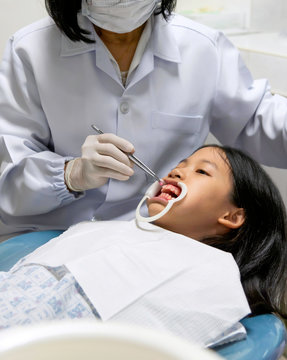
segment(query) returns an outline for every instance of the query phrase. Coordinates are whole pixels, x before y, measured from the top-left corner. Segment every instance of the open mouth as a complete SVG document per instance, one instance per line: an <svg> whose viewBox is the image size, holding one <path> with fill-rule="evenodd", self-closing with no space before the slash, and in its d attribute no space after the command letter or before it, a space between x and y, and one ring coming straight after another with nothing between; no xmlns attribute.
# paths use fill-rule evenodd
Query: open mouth
<svg viewBox="0 0 287 360"><path fill-rule="evenodd" d="M182 191L180 187L174 182L175 183L167 183L161 187L160 191L159 192L155 197L155 198L160 199L167 201L169 201L178 197Z"/></svg>

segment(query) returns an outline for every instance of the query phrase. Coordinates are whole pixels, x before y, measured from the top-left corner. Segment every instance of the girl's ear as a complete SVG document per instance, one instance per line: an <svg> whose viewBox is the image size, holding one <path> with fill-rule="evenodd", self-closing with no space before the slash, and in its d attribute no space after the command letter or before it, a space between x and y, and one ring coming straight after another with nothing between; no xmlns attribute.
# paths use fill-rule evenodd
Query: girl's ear
<svg viewBox="0 0 287 360"><path fill-rule="evenodd" d="M230 229L236 229L238 228L244 223L245 219L245 213L243 208L235 208L235 209L228 212L223 215L219 218L218 217L218 222L222 225Z"/></svg>

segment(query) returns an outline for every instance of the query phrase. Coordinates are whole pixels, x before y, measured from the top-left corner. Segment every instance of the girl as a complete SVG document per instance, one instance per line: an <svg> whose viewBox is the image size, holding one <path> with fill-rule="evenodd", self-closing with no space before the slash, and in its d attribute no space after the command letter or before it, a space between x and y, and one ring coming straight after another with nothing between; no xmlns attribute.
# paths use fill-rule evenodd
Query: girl
<svg viewBox="0 0 287 360"><path fill-rule="evenodd" d="M151 217L163 210L169 202L180 194L182 183L187 190L186 196L173 205L167 213L152 224L130 221L84 222L74 226L57 238L53 239L19 262L7 273L0 273L1 287L0 326L5 327L17 324L24 324L46 319L55 319L81 317L98 317L105 321L123 321L169 331L205 346L216 343L223 333L230 333L235 324L250 313L249 305L252 313L275 312L282 316L286 316L283 302L286 279L286 247L285 210L278 191L266 174L256 162L238 150L212 145L200 149L184 160L163 179L165 184L156 195L148 200L148 209ZM242 283L248 302L241 286L239 273L235 260L238 264Z"/></svg>
<svg viewBox="0 0 287 360"><path fill-rule="evenodd" d="M236 149L224 146L208 145L197 151L189 158L180 163L169 175L165 180L173 178L190 183L192 196L198 197L192 202L187 197L185 201L194 206L193 212L188 213L183 204L177 204L173 210L165 217L160 219L156 224L167 229L185 234L206 244L231 253L239 266L241 276L241 280L253 314L274 312L286 318L285 301L285 292L287 276L286 210L280 194L270 178L258 163L244 153ZM218 165L218 157L222 160L227 168L231 181L231 186L226 185L222 178L220 182L226 191L225 198L219 188L213 188L210 198L206 199L207 195L206 187L214 186L215 178L218 172L209 162L211 158ZM221 208L223 217L218 214L219 204L219 197L229 200L227 207ZM200 185L195 189L195 182L194 173L204 177L206 181L200 181ZM234 206L235 211L228 213L223 210L228 211L230 204ZM207 153L205 161L200 162L203 152ZM153 214L154 201L150 201L150 210ZM178 217L175 221L174 214L177 210Z"/></svg>

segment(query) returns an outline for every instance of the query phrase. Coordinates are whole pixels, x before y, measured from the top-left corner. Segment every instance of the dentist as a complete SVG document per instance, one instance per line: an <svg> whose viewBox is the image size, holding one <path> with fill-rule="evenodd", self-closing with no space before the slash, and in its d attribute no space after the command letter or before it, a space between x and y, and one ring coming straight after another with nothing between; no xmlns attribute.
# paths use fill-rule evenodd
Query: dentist
<svg viewBox="0 0 287 360"><path fill-rule="evenodd" d="M223 144L236 146L247 151L261 163L287 169L287 100L279 96L272 96L267 80L253 80L234 46L219 32L172 13L176 4L174 0L45 0L50 17L20 30L9 40L0 69L0 234L3 239L20 232L50 229L65 229L75 223L85 220L131 219L149 180L141 170L133 167L126 153L133 152L151 168L161 176L204 143L210 130ZM96 136L90 127L94 123L106 133Z"/></svg>

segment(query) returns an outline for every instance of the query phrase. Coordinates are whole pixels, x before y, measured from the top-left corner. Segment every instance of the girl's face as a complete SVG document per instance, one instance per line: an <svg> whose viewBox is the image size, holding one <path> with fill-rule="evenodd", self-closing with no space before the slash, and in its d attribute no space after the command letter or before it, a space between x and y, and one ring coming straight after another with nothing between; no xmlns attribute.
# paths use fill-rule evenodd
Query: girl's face
<svg viewBox="0 0 287 360"><path fill-rule="evenodd" d="M224 154L221 150L214 147L207 147L199 150L183 161L164 178L167 185L163 186L162 193L147 201L150 216L157 214L166 206L168 201L171 197L178 196L180 189L175 185L179 182L184 182L188 189L187 195L180 201L174 204L168 213L156 221L155 224L166 229L185 235L198 240L206 236L219 235L229 231L224 222L219 221L221 218L229 219L236 206L232 204L230 197L232 190L232 176Z"/></svg>

